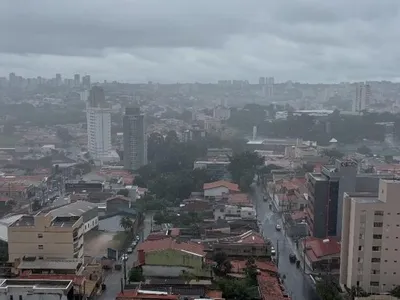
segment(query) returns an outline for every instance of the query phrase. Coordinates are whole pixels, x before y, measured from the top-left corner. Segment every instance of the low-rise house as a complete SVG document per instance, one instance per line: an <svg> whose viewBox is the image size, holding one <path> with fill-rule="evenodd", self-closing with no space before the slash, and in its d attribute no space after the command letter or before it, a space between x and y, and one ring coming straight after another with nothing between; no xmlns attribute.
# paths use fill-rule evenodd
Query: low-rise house
<svg viewBox="0 0 400 300"><path fill-rule="evenodd" d="M218 181L209 183L205 183L203 187L204 195L204 197L209 198L217 198L232 193L239 193L240 191L239 186L236 184L226 181L220 180L222 181Z"/></svg>
<svg viewBox="0 0 400 300"><path fill-rule="evenodd" d="M226 238L222 238L212 243L209 247L209 252L211 256L218 252L225 252L229 257L236 258L250 257L259 258L270 258L271 254L270 253L271 245L266 241L260 233L250 230L240 235Z"/></svg>
<svg viewBox="0 0 400 300"><path fill-rule="evenodd" d="M203 277L208 278L212 276L211 267L206 262L204 249L203 245L191 242L178 242L171 238L152 241L146 241L138 246L138 259L137 264L141 266L145 277L180 277L184 271L198 277Z"/></svg>
<svg viewBox="0 0 400 300"><path fill-rule="evenodd" d="M271 198L275 202L275 206L277 207L278 211L285 212L289 212L299 210L303 210L307 205L307 190L305 184L305 179L301 178L294 178L289 180L281 179L276 182L269 185L269 193Z"/></svg>
<svg viewBox="0 0 400 300"><path fill-rule="evenodd" d="M106 210L108 214L116 213L122 210L128 209L132 208L131 207L132 202L130 198L120 195L116 195L106 200Z"/></svg>
<svg viewBox="0 0 400 300"><path fill-rule="evenodd" d="M226 200L227 204L240 206L243 207L253 207L253 205L250 199L248 194L242 193L234 193L232 194L226 195L223 197L227 199Z"/></svg>
<svg viewBox="0 0 400 300"><path fill-rule="evenodd" d="M301 242L299 249L300 253L305 252L305 261L307 265L312 271L320 273L323 272L338 272L340 268L340 257L341 247L339 242L334 239L320 239L312 237L308 237Z"/></svg>
<svg viewBox="0 0 400 300"><path fill-rule="evenodd" d="M5 279L0 282L0 299L55 299L66 300L73 299L74 295L73 284L73 280L58 280L24 279Z"/></svg>
<svg viewBox="0 0 400 300"><path fill-rule="evenodd" d="M288 300L289 297L285 290L283 285L280 282L278 277L267 272L260 272L260 273L257 277L260 295L262 300Z"/></svg>
<svg viewBox="0 0 400 300"><path fill-rule="evenodd" d="M256 212L254 208L250 207L242 207L234 205L227 205L221 204L216 206L214 209L213 216L214 214L214 220L218 220L223 219L221 220L243 219L255 219L256 217Z"/></svg>
<svg viewBox="0 0 400 300"><path fill-rule="evenodd" d="M134 290L126 290L121 292L117 294L115 299L118 300L171 300L178 300L180 299L179 295L173 295L166 292L153 291L149 290L136 289Z"/></svg>
<svg viewBox="0 0 400 300"><path fill-rule="evenodd" d="M286 234L291 237L295 237L299 238L304 237L310 235L308 234L309 232L308 225L306 221L307 214L303 211L296 211L294 212L289 212L284 214L283 216L283 220Z"/></svg>

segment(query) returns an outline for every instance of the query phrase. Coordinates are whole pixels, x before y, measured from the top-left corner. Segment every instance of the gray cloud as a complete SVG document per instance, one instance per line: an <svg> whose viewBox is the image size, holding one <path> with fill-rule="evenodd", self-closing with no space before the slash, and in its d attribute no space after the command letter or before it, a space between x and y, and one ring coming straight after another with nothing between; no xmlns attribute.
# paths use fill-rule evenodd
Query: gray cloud
<svg viewBox="0 0 400 300"><path fill-rule="evenodd" d="M255 80L260 76L274 76L279 80L294 80L320 82L332 80L396 79L400 63L400 47L398 35L400 2L396 0L341 0L331 1L309 0L153 0L76 0L63 1L45 0L26 1L14 0L3 0L0 4L0 75L13 71L25 76L52 76L59 72L69 76L76 72L91 74L96 80L113 79L133 82L150 80L163 82L212 81L220 79L237 78Z"/></svg>

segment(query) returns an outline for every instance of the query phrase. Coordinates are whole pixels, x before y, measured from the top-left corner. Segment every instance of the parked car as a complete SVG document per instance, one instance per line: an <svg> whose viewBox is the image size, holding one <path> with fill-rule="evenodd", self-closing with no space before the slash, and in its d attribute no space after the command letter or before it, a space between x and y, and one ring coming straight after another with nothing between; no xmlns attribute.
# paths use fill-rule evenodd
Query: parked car
<svg viewBox="0 0 400 300"><path fill-rule="evenodd" d="M276 224L275 228L276 228L277 231L280 231L281 229L281 225L280 224Z"/></svg>
<svg viewBox="0 0 400 300"><path fill-rule="evenodd" d="M289 260L291 263L295 263L297 260L297 258L295 254L293 253L292 252L289 256Z"/></svg>
<svg viewBox="0 0 400 300"><path fill-rule="evenodd" d="M135 247L137 244L136 240L135 242L134 240L131 244L131 247Z"/></svg>
<svg viewBox="0 0 400 300"><path fill-rule="evenodd" d="M130 246L127 250L128 255L129 254L133 253L133 250Z"/></svg>
<svg viewBox="0 0 400 300"><path fill-rule="evenodd" d="M136 237L137 242L138 241L140 240L140 236L138 234Z"/></svg>
<svg viewBox="0 0 400 300"><path fill-rule="evenodd" d="M271 256L275 256L276 255L276 251L274 247L272 245L271 247L271 251L270 249L271 255Z"/></svg>

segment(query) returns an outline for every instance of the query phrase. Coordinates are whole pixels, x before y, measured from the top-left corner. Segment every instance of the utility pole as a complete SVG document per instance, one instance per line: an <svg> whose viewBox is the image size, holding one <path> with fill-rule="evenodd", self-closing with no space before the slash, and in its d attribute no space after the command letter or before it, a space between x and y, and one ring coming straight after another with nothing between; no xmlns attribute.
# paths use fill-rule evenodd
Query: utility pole
<svg viewBox="0 0 400 300"><path fill-rule="evenodd" d="M123 269L124 275L123 273L124 277L124 285L126 285L127 281L127 277L126 262L128 260L124 259L123 260Z"/></svg>
<svg viewBox="0 0 400 300"><path fill-rule="evenodd" d="M305 237L303 245L303 272L305 275L306 271L306 253L307 249L306 251L307 245L307 237Z"/></svg>
<svg viewBox="0 0 400 300"><path fill-rule="evenodd" d="M277 257L276 262L277 267L279 267L279 260L280 256L279 245L279 238L277 241L277 247L276 251L277 249L276 253Z"/></svg>

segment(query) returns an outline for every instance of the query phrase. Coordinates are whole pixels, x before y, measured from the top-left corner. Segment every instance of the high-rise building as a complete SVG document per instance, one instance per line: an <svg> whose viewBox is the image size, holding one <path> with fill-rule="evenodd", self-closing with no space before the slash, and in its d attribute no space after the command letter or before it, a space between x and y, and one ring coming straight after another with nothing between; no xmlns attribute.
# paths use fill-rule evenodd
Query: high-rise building
<svg viewBox="0 0 400 300"><path fill-rule="evenodd" d="M265 85L266 81L266 78L264 77L260 77L259 80L259 85L262 85L260 86Z"/></svg>
<svg viewBox="0 0 400 300"><path fill-rule="evenodd" d="M343 217L340 264L340 283L349 287L360 287L368 293L378 294L389 292L400 283L400 208L398 196L400 193L400 181L391 179L381 179L377 193L345 193L342 212Z"/></svg>
<svg viewBox="0 0 400 300"><path fill-rule="evenodd" d="M147 164L147 140L146 131L145 116L140 111L140 107L134 106L136 107L127 107L123 119L124 161L124 168L128 170L136 170L143 166Z"/></svg>
<svg viewBox="0 0 400 300"><path fill-rule="evenodd" d="M355 112L361 112L365 110L371 102L371 88L369 84L365 84L364 82L359 82L361 83L356 83L356 94L354 98L353 97L353 102L352 111Z"/></svg>
<svg viewBox="0 0 400 300"><path fill-rule="evenodd" d="M91 85L91 80L90 75L86 75L82 77L82 84L84 88L89 89L90 89Z"/></svg>
<svg viewBox="0 0 400 300"><path fill-rule="evenodd" d="M61 74L57 73L56 76L56 85L58 86L62 85L62 79Z"/></svg>
<svg viewBox="0 0 400 300"><path fill-rule="evenodd" d="M112 150L111 137L111 114L110 109L106 107L104 92L101 87L96 86L91 89L87 105L87 123L88 145L88 150L93 158L101 160L108 156Z"/></svg>
<svg viewBox="0 0 400 300"><path fill-rule="evenodd" d="M75 74L74 77L74 85L76 86L80 86L80 75L79 74Z"/></svg>

